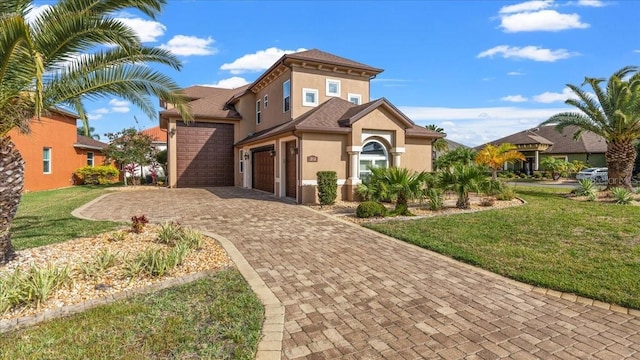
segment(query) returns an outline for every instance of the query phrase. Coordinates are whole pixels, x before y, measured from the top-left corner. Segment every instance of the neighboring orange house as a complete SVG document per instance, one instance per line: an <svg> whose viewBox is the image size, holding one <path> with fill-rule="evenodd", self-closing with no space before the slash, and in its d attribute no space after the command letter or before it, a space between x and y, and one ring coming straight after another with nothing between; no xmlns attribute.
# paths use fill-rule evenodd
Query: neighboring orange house
<svg viewBox="0 0 640 360"><path fill-rule="evenodd" d="M31 132L27 134L21 134L16 128L8 133L25 161L25 179L24 192L59 188L73 185L73 174L78 168L88 165L102 165L106 162L102 150L107 144L77 134L77 115L61 109L51 109L48 114L41 116L41 120L33 119L30 126Z"/></svg>
<svg viewBox="0 0 640 360"><path fill-rule="evenodd" d="M155 126L155 127L144 129L139 132L145 134L149 136L153 139L152 143L158 151L165 150L167 147L167 131L159 126Z"/></svg>

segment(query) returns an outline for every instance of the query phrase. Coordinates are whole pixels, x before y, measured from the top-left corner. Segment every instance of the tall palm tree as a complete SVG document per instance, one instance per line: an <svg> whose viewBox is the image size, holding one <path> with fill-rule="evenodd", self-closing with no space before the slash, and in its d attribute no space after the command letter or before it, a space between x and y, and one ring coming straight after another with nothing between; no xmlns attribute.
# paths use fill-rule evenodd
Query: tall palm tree
<svg viewBox="0 0 640 360"><path fill-rule="evenodd" d="M438 138L432 143L432 147L435 152L437 152L442 153L447 151L448 149L448 145L447 141L443 138ZM428 129L436 132L440 134L445 134L444 129L434 124L429 124L424 127Z"/></svg>
<svg viewBox="0 0 640 360"><path fill-rule="evenodd" d="M458 198L456 203L456 207L462 209L468 209L470 206L469 192L478 192L482 190L487 182L486 169L478 166L460 164L458 163L440 173L440 182L442 188L452 190L457 194Z"/></svg>
<svg viewBox="0 0 640 360"><path fill-rule="evenodd" d="M606 79L586 77L583 84L589 84L595 96L574 85L566 84L578 98L570 99L564 102L577 108L580 112L567 112L554 115L542 124L556 124L556 130L561 131L568 126L574 125L579 129L574 135L575 139L579 138L583 132L588 131L601 136L606 140L607 148L605 155L608 168L609 181L608 188L617 187L631 188L631 181L633 166L636 156L634 143L640 136L640 77L639 68L635 66L627 66L617 71L609 77L605 89L600 85Z"/></svg>
<svg viewBox="0 0 640 360"><path fill-rule="evenodd" d="M475 162L481 165L485 165L491 169L492 179L497 180L497 171L506 163L512 163L518 160L524 161L526 158L523 154L518 151L516 146L510 143L503 143L495 147L493 144L488 144L477 153L475 157Z"/></svg>
<svg viewBox="0 0 640 360"><path fill-rule="evenodd" d="M187 121L191 116L185 98L179 94L179 87L172 79L146 65L152 63L166 65L179 71L181 62L166 50L144 46L132 28L112 16L118 12L135 9L154 19L167 0L61 0L28 22L27 18L33 7L32 0L1 0L0 5L0 252L0 263L11 260L13 253L9 230L20 201L24 182L24 161L8 136L9 131L16 128L28 133L30 121L57 106L69 108L86 120L83 101L116 96L129 100L151 117L156 116L152 95L175 105Z"/></svg>
<svg viewBox="0 0 640 360"><path fill-rule="evenodd" d="M80 135L84 136L89 137L96 140L100 140L100 135L96 133L95 132L95 128L90 126L88 128L83 125L81 125L81 126L77 128L77 134Z"/></svg>

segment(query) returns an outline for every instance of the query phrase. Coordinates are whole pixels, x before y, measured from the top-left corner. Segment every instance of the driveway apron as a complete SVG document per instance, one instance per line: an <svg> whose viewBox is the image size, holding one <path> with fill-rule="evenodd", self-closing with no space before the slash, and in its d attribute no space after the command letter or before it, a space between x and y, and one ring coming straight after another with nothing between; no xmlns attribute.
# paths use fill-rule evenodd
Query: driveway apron
<svg viewBox="0 0 640 360"><path fill-rule="evenodd" d="M209 189L166 189L154 191L116 192L104 197L84 208L80 214L91 219L129 221L131 216L144 214L153 222L175 221L225 237L235 245L285 307L282 358L336 359L417 359L421 358L472 359L514 358L607 359L640 358L640 318L537 293L500 277L445 258L439 255L389 238L360 227L328 217L298 205L282 202L269 195L257 191L235 188L213 188Z"/></svg>

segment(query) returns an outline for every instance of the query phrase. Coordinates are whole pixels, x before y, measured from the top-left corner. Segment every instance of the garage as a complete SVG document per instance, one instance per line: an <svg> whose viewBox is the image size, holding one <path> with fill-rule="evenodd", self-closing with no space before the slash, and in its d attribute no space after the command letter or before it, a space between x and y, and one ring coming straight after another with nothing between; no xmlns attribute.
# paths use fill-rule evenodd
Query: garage
<svg viewBox="0 0 640 360"><path fill-rule="evenodd" d="M176 140L177 154L176 171L177 187L201 187L234 186L234 150L233 146L234 136L234 124L212 123L199 122L187 124L178 122L176 132Z"/></svg>
<svg viewBox="0 0 640 360"><path fill-rule="evenodd" d="M270 146L252 150L252 188L262 190L267 192L274 193L275 170L274 167L274 146Z"/></svg>

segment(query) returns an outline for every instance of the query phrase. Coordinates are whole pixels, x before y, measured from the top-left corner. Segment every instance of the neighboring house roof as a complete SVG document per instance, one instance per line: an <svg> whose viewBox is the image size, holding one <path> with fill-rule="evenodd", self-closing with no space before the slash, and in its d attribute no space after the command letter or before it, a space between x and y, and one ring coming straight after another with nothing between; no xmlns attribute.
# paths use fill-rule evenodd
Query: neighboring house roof
<svg viewBox="0 0 640 360"><path fill-rule="evenodd" d="M459 148L469 148L469 147L463 144L445 138L445 142L446 141L448 146L448 150L453 150Z"/></svg>
<svg viewBox="0 0 640 360"><path fill-rule="evenodd" d="M432 138L443 137L443 135L431 130L416 125L400 111L384 98L379 99L362 105L357 105L340 98L334 97L298 117L293 121L289 122L258 132L251 134L246 138L238 142L237 145L243 144L267 138L295 130L325 132L341 132L346 133L351 131L351 125L356 121L376 109L383 107L396 115L406 126L406 134L409 136L432 137Z"/></svg>
<svg viewBox="0 0 640 360"><path fill-rule="evenodd" d="M73 146L77 148L89 149L94 150L103 150L107 145L107 144L99 141L92 138L81 135L78 134L76 143Z"/></svg>
<svg viewBox="0 0 640 360"><path fill-rule="evenodd" d="M141 130L140 133L150 136L153 140L154 142L158 143L162 143L166 144L167 142L167 132L164 130L159 127L161 126L157 126L150 128Z"/></svg>
<svg viewBox="0 0 640 360"><path fill-rule="evenodd" d="M226 89L202 86L195 86L183 89L183 92L189 96L193 96L195 100L191 101L189 104L194 117L219 118L226 119L242 119L241 115L231 107L226 106L227 101L234 95L239 92L244 92L248 85L234 89ZM171 109L159 112L161 117L165 117L171 115L180 115L176 107Z"/></svg>
<svg viewBox="0 0 640 360"><path fill-rule="evenodd" d="M600 136L591 132L583 132L581 136L577 141L573 139L573 134L579 129L575 126L568 126L562 132L558 132L554 125L547 125L522 131L488 143L496 146L502 143L511 143L515 145L519 145L542 144L551 146L544 152L551 154L586 153L605 153L607 148L606 140ZM484 145L476 147L476 149L481 149Z"/></svg>

